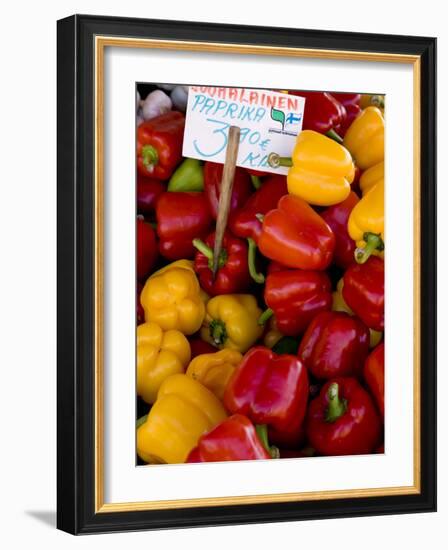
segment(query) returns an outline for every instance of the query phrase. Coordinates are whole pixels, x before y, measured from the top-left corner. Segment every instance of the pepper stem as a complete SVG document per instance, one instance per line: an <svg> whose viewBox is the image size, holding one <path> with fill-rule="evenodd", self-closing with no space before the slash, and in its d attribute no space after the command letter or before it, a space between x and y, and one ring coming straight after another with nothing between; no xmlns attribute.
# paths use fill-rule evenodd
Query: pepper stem
<svg viewBox="0 0 448 550"><path fill-rule="evenodd" d="M251 174L250 173L250 177L253 185L256 190L257 190L262 186L261 181L259 177L255 175Z"/></svg>
<svg viewBox="0 0 448 550"><path fill-rule="evenodd" d="M225 323L219 319L215 319L209 323L209 327L210 335L215 345L218 346L224 344L228 337Z"/></svg>
<svg viewBox="0 0 448 550"><path fill-rule="evenodd" d="M257 283L262 284L265 282L265 278L262 273L258 273L255 265L256 257L257 246L255 242L252 238L248 238L248 264L249 272L253 280Z"/></svg>
<svg viewBox="0 0 448 550"><path fill-rule="evenodd" d="M293 166L292 160L291 157L282 157L276 153L272 152L274 153L270 153L267 159L268 164L273 168L277 168L281 166L289 167Z"/></svg>
<svg viewBox="0 0 448 550"><path fill-rule="evenodd" d="M214 253L211 247L205 244L201 239L195 238L192 242L193 246L203 254L208 260L208 264L211 270L213 267L213 263ZM223 268L227 261L227 253L225 249L222 249L219 256L218 264L218 268Z"/></svg>
<svg viewBox="0 0 448 550"><path fill-rule="evenodd" d="M327 133L326 131L326 136L340 144L344 143L343 142L343 138L333 129L330 129Z"/></svg>
<svg viewBox="0 0 448 550"><path fill-rule="evenodd" d="M378 95L372 95L370 101L371 105L375 106L379 108L384 108L385 105L384 100L384 96Z"/></svg>
<svg viewBox="0 0 448 550"><path fill-rule="evenodd" d="M339 398L339 385L335 382L330 385L327 392L328 404L325 420L328 422L332 423L339 419L347 410L347 400Z"/></svg>
<svg viewBox="0 0 448 550"><path fill-rule="evenodd" d="M273 316L274 312L271 308L268 308L261 314L258 320L258 325L265 325L268 320Z"/></svg>
<svg viewBox="0 0 448 550"><path fill-rule="evenodd" d="M267 427L266 423L261 425L256 425L255 428L257 435L266 451L270 454L272 459L280 458L279 449L275 446L269 445Z"/></svg>
<svg viewBox="0 0 448 550"><path fill-rule="evenodd" d="M364 264L368 259L371 255L374 250L380 250L380 251L384 249L384 243L379 234L368 232L363 235L363 239L366 243L365 247L356 248L355 253L355 258L356 262L360 264Z"/></svg>
<svg viewBox="0 0 448 550"><path fill-rule="evenodd" d="M143 165L147 168L148 172L152 172L155 166L158 164L159 158L158 152L154 146L148 144L142 147L141 154Z"/></svg>
<svg viewBox="0 0 448 550"><path fill-rule="evenodd" d="M137 419L136 424L136 429L137 429L146 422L148 415L148 414L145 415Z"/></svg>

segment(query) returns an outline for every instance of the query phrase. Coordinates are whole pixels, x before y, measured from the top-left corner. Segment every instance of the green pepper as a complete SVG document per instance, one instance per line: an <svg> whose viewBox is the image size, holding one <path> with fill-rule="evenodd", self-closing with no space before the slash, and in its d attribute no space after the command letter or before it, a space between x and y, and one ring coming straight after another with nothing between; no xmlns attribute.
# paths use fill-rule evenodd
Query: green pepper
<svg viewBox="0 0 448 550"><path fill-rule="evenodd" d="M204 187L203 169L200 161L196 159L186 158L175 171L171 177L168 184L168 191L177 192L194 192L203 191Z"/></svg>

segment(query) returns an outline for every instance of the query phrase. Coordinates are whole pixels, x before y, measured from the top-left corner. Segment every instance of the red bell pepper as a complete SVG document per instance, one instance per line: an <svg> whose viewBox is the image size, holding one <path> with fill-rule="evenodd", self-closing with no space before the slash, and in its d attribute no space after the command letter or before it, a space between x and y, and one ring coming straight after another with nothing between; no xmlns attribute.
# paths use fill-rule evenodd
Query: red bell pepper
<svg viewBox="0 0 448 550"><path fill-rule="evenodd" d="M223 169L223 165L210 162L205 162L203 171L204 179L204 193L207 198L212 216L216 219L217 218L221 184ZM237 167L235 171L230 207L230 213L240 209L246 202L253 191L250 175L244 168Z"/></svg>
<svg viewBox="0 0 448 550"><path fill-rule="evenodd" d="M324 134L326 134L332 130L339 133L342 124L346 116L346 111L342 104L329 93L325 92L291 91L291 94L305 98L305 107L302 128L304 130L312 130Z"/></svg>
<svg viewBox="0 0 448 550"><path fill-rule="evenodd" d="M368 393L362 387L355 378L335 378L323 386L319 395L309 404L306 425L306 431L309 444L321 455L346 455L367 454L372 452L380 442L382 429L381 421L374 404Z"/></svg>
<svg viewBox="0 0 448 550"><path fill-rule="evenodd" d="M155 233L150 224L146 222L141 218L137 216L137 230L136 234L137 244L137 278L140 280L144 280L154 266L158 256L158 251Z"/></svg>
<svg viewBox="0 0 448 550"><path fill-rule="evenodd" d="M371 329L382 332L384 329L384 261L377 256L372 256L363 264L354 263L348 268L343 277L343 285L342 294L346 303L361 320Z"/></svg>
<svg viewBox="0 0 448 550"><path fill-rule="evenodd" d="M239 293L247 290L252 280L249 272L248 263L248 247L246 242L233 236L227 230L224 235L221 252L218 262L218 269L215 276L213 276L213 250L215 239L215 232L211 233L204 242L199 239L194 239L193 244L197 250L194 261L194 268L197 274L202 288L210 295L214 296L224 294L228 294Z"/></svg>
<svg viewBox="0 0 448 550"><path fill-rule="evenodd" d="M298 196L286 195L280 199L277 209L272 210L265 215L260 236L258 240L258 245L262 254L268 258L289 267L307 270L325 270L331 262L335 245L335 237L331 229L323 219L311 206Z"/></svg>
<svg viewBox="0 0 448 550"><path fill-rule="evenodd" d="M255 428L249 419L245 416L236 414L226 419L200 438L198 444L190 453L186 461L187 463L198 462L210 462L267 459L273 458L270 453L264 446Z"/></svg>
<svg viewBox="0 0 448 550"><path fill-rule="evenodd" d="M232 413L246 414L255 424L267 424L269 437L274 443L294 444L298 441L307 403L309 388L308 377L306 369L302 363L295 355L277 355L268 348L257 346L248 351L242 361L236 368L227 385L224 396L225 407Z"/></svg>
<svg viewBox="0 0 448 550"><path fill-rule="evenodd" d="M260 189L251 195L243 207L231 215L229 219L229 227L236 236L243 238L251 238L257 243L262 227L262 223L257 214L264 215L271 210L277 207L278 202L282 196L287 194L287 188L286 177L281 175L271 175L266 177Z"/></svg>
<svg viewBox="0 0 448 550"><path fill-rule="evenodd" d="M363 364L369 352L369 346L370 334L368 329L360 319L343 312L323 312L314 317L307 329L301 341L298 352L298 356L315 378L327 380L331 378L342 376L357 376L361 374Z"/></svg>
<svg viewBox="0 0 448 550"><path fill-rule="evenodd" d="M384 361L385 347L384 342L377 345L367 358L365 362L363 371L364 379L370 391L373 396L383 418L384 418Z"/></svg>
<svg viewBox="0 0 448 550"><path fill-rule="evenodd" d="M314 271L289 270L274 272L268 275L265 286L264 299L269 309L262 314L259 322L263 324L270 314L274 314L278 330L283 334L289 336L296 336L304 331L315 316L321 312L330 310L332 305L331 282L326 273Z"/></svg>
<svg viewBox="0 0 448 550"><path fill-rule="evenodd" d="M362 110L360 106L361 94L353 93L338 93L332 92L331 95L345 108L346 114L343 120L339 129L338 134L343 138L348 128L361 111Z"/></svg>
<svg viewBox="0 0 448 550"><path fill-rule="evenodd" d="M344 269L345 269L354 262L354 253L356 248L356 244L349 236L347 228L348 219L353 208L359 201L358 196L352 191L345 200L338 204L333 205L324 210L321 214L322 217L332 230L335 236L335 246L333 260L335 264Z"/></svg>
<svg viewBox="0 0 448 550"><path fill-rule="evenodd" d="M162 195L157 202L156 210L157 232L159 239L159 250L162 256L170 260L193 258L195 251L192 241L195 238L205 238L209 231L213 220L210 213L207 201L203 193L185 192L167 192Z"/></svg>
<svg viewBox="0 0 448 550"><path fill-rule="evenodd" d="M139 172L143 175L151 177L160 180L167 180L172 174L182 158L182 153L183 137L185 122L185 117L182 113L175 111L171 111L141 123L137 129L137 165Z"/></svg>
<svg viewBox="0 0 448 550"><path fill-rule="evenodd" d="M137 187L136 191L137 199L137 212L144 214L152 214L155 210L156 204L158 199L166 190L166 186L161 181L142 175L138 171L137 176Z"/></svg>
<svg viewBox="0 0 448 550"><path fill-rule="evenodd" d="M214 353L218 350L212 345L198 337L194 337L189 339L190 346L191 352L191 359L192 359L199 355L206 354Z"/></svg>

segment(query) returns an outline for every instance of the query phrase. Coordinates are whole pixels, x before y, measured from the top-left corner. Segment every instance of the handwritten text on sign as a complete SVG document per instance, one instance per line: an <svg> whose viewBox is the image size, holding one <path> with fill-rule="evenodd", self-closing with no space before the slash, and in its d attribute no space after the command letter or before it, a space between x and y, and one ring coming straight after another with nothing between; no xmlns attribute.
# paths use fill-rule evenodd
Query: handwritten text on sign
<svg viewBox="0 0 448 550"><path fill-rule="evenodd" d="M220 163L224 163L229 129L231 125L239 126L241 133L237 165L262 171L286 174L288 169L284 167L273 169L267 163L267 157L272 151L282 156L291 156L295 143L297 134L301 131L303 118L305 98L272 91L236 88L190 86L189 91L183 149L183 156Z"/></svg>

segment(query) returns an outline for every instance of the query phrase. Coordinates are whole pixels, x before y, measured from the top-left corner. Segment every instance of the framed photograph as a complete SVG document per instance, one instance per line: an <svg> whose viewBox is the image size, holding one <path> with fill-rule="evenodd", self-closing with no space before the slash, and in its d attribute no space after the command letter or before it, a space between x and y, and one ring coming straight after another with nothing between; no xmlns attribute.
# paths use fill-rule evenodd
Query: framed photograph
<svg viewBox="0 0 448 550"><path fill-rule="evenodd" d="M58 23L58 528L73 534L435 511L436 507L436 133L435 116L436 42L435 38L74 15Z"/></svg>

